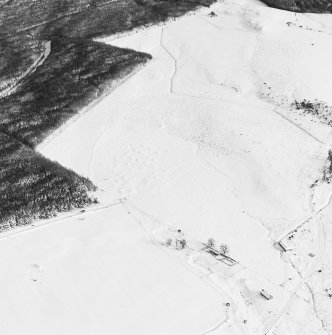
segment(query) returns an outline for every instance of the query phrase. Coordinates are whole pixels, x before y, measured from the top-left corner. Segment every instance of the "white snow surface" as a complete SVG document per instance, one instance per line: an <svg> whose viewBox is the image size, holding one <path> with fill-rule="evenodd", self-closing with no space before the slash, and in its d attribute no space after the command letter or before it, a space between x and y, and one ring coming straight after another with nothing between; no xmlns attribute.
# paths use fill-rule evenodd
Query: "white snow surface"
<svg viewBox="0 0 332 335"><path fill-rule="evenodd" d="M332 334L332 300L325 294L331 285L332 262L328 247L331 236L329 219L331 186L310 187L319 177L332 141L331 129L313 116L297 113L289 106L294 100L317 99L332 104L332 39L331 15L302 15L271 9L254 0L228 0L180 19L123 36L104 38L101 42L151 53L152 60L91 109L53 135L38 148L42 154L91 179L99 188L100 206L62 217L46 226L42 223L32 229L4 235L0 242L1 249L0 266L5 270L0 278L0 326L4 334L267 334ZM201 245L210 237L229 246L230 256L239 262L231 267L209 255ZM176 239L178 229L182 230L189 247L180 251L164 245L168 238ZM282 254L273 244L281 239L292 245L292 250ZM268 302L259 293L264 288L274 298Z"/></svg>

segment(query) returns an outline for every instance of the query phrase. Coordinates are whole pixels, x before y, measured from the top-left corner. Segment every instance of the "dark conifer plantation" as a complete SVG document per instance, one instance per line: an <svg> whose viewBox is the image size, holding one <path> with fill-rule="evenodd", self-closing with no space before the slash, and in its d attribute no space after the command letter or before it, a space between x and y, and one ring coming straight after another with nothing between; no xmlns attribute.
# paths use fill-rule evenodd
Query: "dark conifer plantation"
<svg viewBox="0 0 332 335"><path fill-rule="evenodd" d="M180 16L201 6L209 6L215 0L120 0L116 1L98 0L46 0L42 1L22 0L2 0L0 6L0 230L31 223L33 219L53 217L60 212L82 207L90 204L96 200L88 194L96 188L91 181L39 155L34 149L45 137L77 113L83 107L104 93L107 89L129 73L136 67L147 62L152 57L147 54L94 42L93 38L131 30L139 26L147 26Z"/></svg>

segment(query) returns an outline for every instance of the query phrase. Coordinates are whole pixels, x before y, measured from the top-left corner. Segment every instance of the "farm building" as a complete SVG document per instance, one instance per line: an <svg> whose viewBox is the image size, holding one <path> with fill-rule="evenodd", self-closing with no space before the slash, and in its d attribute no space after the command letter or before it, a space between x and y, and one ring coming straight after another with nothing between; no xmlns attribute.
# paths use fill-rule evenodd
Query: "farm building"
<svg viewBox="0 0 332 335"><path fill-rule="evenodd" d="M288 251L293 250L293 247L289 245L287 245L284 241L280 241L276 243L276 247L282 251L284 252Z"/></svg>
<svg viewBox="0 0 332 335"><path fill-rule="evenodd" d="M266 299L267 300L272 300L273 298L273 296L267 292L263 289L262 289L260 293L260 295Z"/></svg>
<svg viewBox="0 0 332 335"><path fill-rule="evenodd" d="M221 261L226 264L230 266L232 266L238 264L238 262L232 258L224 254L212 247L210 247L207 245L205 245L205 250L213 256L219 261Z"/></svg>

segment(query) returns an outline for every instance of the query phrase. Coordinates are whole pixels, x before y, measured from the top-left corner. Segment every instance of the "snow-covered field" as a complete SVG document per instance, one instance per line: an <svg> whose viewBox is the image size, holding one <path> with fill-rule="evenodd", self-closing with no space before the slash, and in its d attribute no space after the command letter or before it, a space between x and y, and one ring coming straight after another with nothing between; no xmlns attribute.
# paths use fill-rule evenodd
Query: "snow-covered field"
<svg viewBox="0 0 332 335"><path fill-rule="evenodd" d="M0 266L6 270L0 280L0 328L4 334L256 334L332 334L332 300L328 294L332 288L331 223L332 208L329 203L330 185L310 186L319 178L332 140L331 129L312 116L290 110L293 100L316 99L332 104L332 38L331 16L301 15L268 8L254 0L229 0L167 24L138 31L127 36L104 38L103 42L151 53L154 59L93 108L40 146L39 152L91 179L99 188L100 207L61 218L54 223L3 237L0 241L1 248ZM217 260L206 252L202 244L210 237L229 246L231 255L238 263L232 266ZM176 239L178 229L182 230L189 247L180 251L164 245L168 238ZM293 249L283 254L273 245L281 239ZM264 288L274 298L268 302L259 293Z"/></svg>

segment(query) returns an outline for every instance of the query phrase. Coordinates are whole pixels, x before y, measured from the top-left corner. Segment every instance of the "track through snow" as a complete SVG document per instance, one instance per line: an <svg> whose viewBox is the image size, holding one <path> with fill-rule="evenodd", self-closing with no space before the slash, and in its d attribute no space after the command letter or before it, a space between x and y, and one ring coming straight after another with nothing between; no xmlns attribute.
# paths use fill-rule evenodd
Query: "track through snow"
<svg viewBox="0 0 332 335"><path fill-rule="evenodd" d="M105 38L103 42L151 53L153 60L130 76L115 89L50 137L37 149L44 155L90 178L99 188L100 206L59 219L58 224L9 236L0 240L9 256L0 260L0 267L9 267L10 252L16 255L13 244L16 238L24 246L29 245L26 257L15 265L11 273L17 280L12 286L0 281L0 296L6 295L5 287L12 289L23 288L20 293L41 321L39 330L44 333L52 315L56 316L58 333L79 334L140 334L183 335L187 334L242 335L273 334L325 335L321 320L329 319L310 280L317 268L330 257L325 248L330 238L324 217L331 207L330 191L325 188L322 196L311 195L309 187L319 176L330 145L330 131L328 127L306 117L295 116L287 105L277 110L274 102L284 99L319 99L329 102L332 81L329 75L332 47L325 34L290 28L286 23L294 20L293 14L268 8L253 0L227 0L184 18L126 36ZM230 256L240 262L234 266L228 266L207 253L203 245L210 236L230 247ZM5 330L7 334L33 329L34 322L26 319L22 310L17 310L22 322L7 321ZM281 256L273 244L282 237L287 239L296 229L295 249ZM37 299L31 299L26 285L25 262L39 265L29 269L36 284ZM182 230L189 246L181 251L164 245L168 238L176 239L178 229ZM298 15L299 21L314 25L314 18ZM259 293L263 289L273 295L273 299L267 302ZM9 309L0 305L0 314L10 320ZM71 297L71 304L62 312L66 294ZM310 249L316 253L316 259L307 258ZM109 315L113 315L113 324L108 323ZM31 243L36 238L39 250ZM52 298L56 291L60 302ZM60 282L65 279L65 288Z"/></svg>
<svg viewBox="0 0 332 335"><path fill-rule="evenodd" d="M322 144L323 144L323 142L314 136L308 131L302 127L297 123L293 121L284 115L276 109L273 109L273 111L287 121L293 125L301 131L303 132L309 136L314 140Z"/></svg>
<svg viewBox="0 0 332 335"><path fill-rule="evenodd" d="M37 68L43 64L49 55L51 51L51 41L46 41L44 44L44 51L32 65L18 78L8 87L5 89L0 91L0 98L6 97L7 96L11 94L17 89L24 79L31 75L32 73L36 71Z"/></svg>
<svg viewBox="0 0 332 335"><path fill-rule="evenodd" d="M266 334L270 334L272 330L276 327L290 310L298 297L297 292L304 286L307 288L311 295L311 301L312 307L317 319L321 322L322 330L327 334L331 333L326 329L324 319L317 310L318 308L314 291L309 282L315 271L323 266L327 256L327 233L325 227L328 223L321 218L322 213L331 206L332 200L332 193L329 195L328 200L325 204L321 205L319 209L315 209L314 200L314 192L316 191L316 187L308 187L308 184L314 180L313 175L316 175L317 180L322 177L319 174L317 177L317 166L322 166L322 157L325 157L326 153L332 146L332 131L329 135L323 142L319 141L322 144L307 167L303 171L301 177L302 183L305 184L304 188L308 194L306 198L310 201L308 207L312 214L304 221L278 239L280 241L287 241L287 238L297 233L302 228L310 223L316 225L318 230L317 236L315 237L315 243L317 248L317 252L314 259L311 261L306 269L298 268L298 265L291 260L293 259L287 259L298 273L301 281L291 298L282 312L270 323L266 329Z"/></svg>
<svg viewBox="0 0 332 335"><path fill-rule="evenodd" d="M310 204L313 213L311 217L302 223L290 232L285 235L281 240L285 239L292 234L294 234L299 230L305 225L309 223L316 225L318 232L315 238L315 243L317 247L315 257L309 265L307 269L298 269L297 263L294 263L290 260L294 268L298 272L301 279L303 283L300 283L298 288L300 289L302 285L306 286L311 295L312 307L317 318L321 322L322 328L326 333L326 334L330 334L329 330L325 328L325 317L322 317L318 310L315 293L312 287L309 282L314 273L320 268L321 268L329 255L327 253L327 234L325 226L329 223L320 218L322 213L323 215L323 211L330 207L332 200L332 194L331 194L326 204L325 204L319 209L315 213L313 203ZM273 324L273 326L270 326L267 335L274 327L284 316L291 308L294 303L296 298L295 296L296 290L292 298L287 305L283 312L278 317ZM310 200L312 201L313 197L311 195ZM332 144L331 139L329 142ZM328 316L329 319L331 316Z"/></svg>

